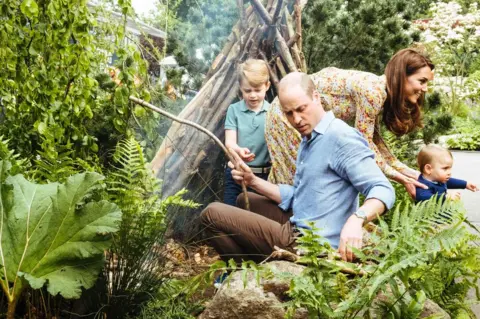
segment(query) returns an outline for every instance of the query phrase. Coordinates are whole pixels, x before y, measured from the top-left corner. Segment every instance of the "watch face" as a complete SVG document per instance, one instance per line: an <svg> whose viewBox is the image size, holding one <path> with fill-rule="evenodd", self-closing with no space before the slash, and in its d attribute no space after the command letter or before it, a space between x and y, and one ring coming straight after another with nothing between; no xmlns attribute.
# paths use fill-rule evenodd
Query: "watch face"
<svg viewBox="0 0 480 319"><path fill-rule="evenodd" d="M361 218L365 219L367 218L366 213L362 210L360 210L358 211L354 214Z"/></svg>

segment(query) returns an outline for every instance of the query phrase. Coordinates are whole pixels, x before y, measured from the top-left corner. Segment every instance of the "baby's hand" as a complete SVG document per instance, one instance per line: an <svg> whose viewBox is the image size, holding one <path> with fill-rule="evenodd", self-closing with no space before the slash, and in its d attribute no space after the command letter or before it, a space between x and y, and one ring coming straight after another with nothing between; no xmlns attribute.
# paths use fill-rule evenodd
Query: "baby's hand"
<svg viewBox="0 0 480 319"><path fill-rule="evenodd" d="M247 148L240 148L238 153L241 158L244 162L250 162L254 160L255 156L255 154L250 152L251 151Z"/></svg>
<svg viewBox="0 0 480 319"><path fill-rule="evenodd" d="M473 192L479 191L479 188L477 187L478 186L470 182L467 182L466 189L467 189Z"/></svg>
<svg viewBox="0 0 480 319"><path fill-rule="evenodd" d="M455 200L453 201L459 200L461 199L461 195L460 192L456 191L454 192L448 192L446 196L448 198L446 199Z"/></svg>

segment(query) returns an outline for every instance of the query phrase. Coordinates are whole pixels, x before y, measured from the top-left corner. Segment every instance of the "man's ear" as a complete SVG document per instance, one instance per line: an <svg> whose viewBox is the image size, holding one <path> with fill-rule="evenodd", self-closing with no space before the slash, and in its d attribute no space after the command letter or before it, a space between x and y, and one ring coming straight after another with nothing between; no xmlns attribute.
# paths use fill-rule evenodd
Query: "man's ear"
<svg viewBox="0 0 480 319"><path fill-rule="evenodd" d="M319 92L316 90L315 89L312 93L312 100L313 100L315 104L322 106L321 102L321 98Z"/></svg>

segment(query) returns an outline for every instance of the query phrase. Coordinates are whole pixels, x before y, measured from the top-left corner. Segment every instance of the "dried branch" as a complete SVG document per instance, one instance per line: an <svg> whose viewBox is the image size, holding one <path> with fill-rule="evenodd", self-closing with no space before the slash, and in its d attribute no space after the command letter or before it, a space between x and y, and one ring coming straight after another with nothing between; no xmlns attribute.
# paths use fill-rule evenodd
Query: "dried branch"
<svg viewBox="0 0 480 319"><path fill-rule="evenodd" d="M281 0L279 0L277 4L277 6L273 16L272 23L273 25L277 25L276 24L280 15L281 10L283 6L283 1Z"/></svg>
<svg viewBox="0 0 480 319"><path fill-rule="evenodd" d="M287 43L287 45L290 49L293 45L297 44L297 41L300 37L298 33L295 33L294 36L289 39Z"/></svg>
<svg viewBox="0 0 480 319"><path fill-rule="evenodd" d="M264 23L271 27L272 24L272 19L269 14L265 8L259 1L260 0L251 0L252 5L254 6L257 12L260 16Z"/></svg>
<svg viewBox="0 0 480 319"><path fill-rule="evenodd" d="M241 170L239 163L235 161L234 157L231 155L232 150L228 150L225 146L215 135L205 128L191 121L182 119L143 100L130 95L129 99L133 102L140 105L148 108L175 121L195 128L201 131L207 135L214 140L217 145L222 149L225 154L234 165L236 170ZM249 201L245 184L243 180L241 184L243 194L245 197L245 206L247 210L251 210L250 209Z"/></svg>
<svg viewBox="0 0 480 319"><path fill-rule="evenodd" d="M265 62L267 66L269 73L271 82L272 82L277 93L278 91L279 80L276 74L272 69L264 53L260 51L260 55L261 57Z"/></svg>

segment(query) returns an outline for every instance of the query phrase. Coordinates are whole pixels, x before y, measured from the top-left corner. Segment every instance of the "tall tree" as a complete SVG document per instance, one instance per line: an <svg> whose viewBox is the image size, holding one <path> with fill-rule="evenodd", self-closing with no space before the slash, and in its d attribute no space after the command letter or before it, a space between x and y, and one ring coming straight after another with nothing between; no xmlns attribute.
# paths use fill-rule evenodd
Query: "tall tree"
<svg viewBox="0 0 480 319"><path fill-rule="evenodd" d="M404 0L386 0L370 1L352 0L348 1L338 0L313 0L308 3L303 14L305 53L309 72L313 73L325 67L333 66L341 68L363 70L378 74L382 74L386 64L394 52L409 45L419 39L419 32L410 33L410 21L415 14L413 5Z"/></svg>
<svg viewBox="0 0 480 319"><path fill-rule="evenodd" d="M147 19L150 23L167 32L168 35L167 40L166 55L174 55L180 66L184 67L194 81L191 89L199 89L203 81L203 77L207 72L215 57L219 53L238 18L238 12L235 0L173 0L169 1L160 1L157 5L157 10L150 15Z"/></svg>

